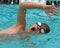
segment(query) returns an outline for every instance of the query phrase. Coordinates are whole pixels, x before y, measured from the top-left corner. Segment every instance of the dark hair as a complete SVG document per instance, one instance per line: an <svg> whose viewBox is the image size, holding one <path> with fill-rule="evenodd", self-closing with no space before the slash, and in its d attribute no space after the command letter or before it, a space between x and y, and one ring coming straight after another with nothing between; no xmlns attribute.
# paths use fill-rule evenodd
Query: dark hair
<svg viewBox="0 0 60 48"><path fill-rule="evenodd" d="M43 30L45 30L45 33L49 33L50 32L50 28L47 24L43 23L42 22L42 27L43 27L47 28Z"/></svg>

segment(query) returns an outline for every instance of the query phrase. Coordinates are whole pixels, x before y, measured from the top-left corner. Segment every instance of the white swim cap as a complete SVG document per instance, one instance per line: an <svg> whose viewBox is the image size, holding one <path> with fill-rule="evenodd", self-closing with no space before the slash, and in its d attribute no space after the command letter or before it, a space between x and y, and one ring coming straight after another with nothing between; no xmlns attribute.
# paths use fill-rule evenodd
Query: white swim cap
<svg viewBox="0 0 60 48"><path fill-rule="evenodd" d="M41 26L41 22L36 23L40 26Z"/></svg>

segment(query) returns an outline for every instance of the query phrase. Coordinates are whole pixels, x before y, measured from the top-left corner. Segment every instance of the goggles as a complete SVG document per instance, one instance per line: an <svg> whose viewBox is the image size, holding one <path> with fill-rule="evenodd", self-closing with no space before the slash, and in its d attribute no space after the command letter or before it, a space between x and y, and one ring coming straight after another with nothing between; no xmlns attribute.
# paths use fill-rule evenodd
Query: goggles
<svg viewBox="0 0 60 48"><path fill-rule="evenodd" d="M39 23L35 23L40 27L42 28L38 29L41 31L38 32L42 33L45 33L45 31L42 27L42 23L41 22L37 22Z"/></svg>

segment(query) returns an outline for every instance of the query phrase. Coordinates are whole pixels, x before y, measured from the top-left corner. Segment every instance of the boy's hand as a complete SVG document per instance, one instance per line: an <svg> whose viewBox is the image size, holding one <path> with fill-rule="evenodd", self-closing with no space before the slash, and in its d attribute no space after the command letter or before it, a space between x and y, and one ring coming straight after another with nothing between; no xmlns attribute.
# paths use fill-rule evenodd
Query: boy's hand
<svg viewBox="0 0 60 48"><path fill-rule="evenodd" d="M43 9L44 9L49 18L50 18L50 13L52 13L56 15L58 15L56 7L52 5L44 5Z"/></svg>

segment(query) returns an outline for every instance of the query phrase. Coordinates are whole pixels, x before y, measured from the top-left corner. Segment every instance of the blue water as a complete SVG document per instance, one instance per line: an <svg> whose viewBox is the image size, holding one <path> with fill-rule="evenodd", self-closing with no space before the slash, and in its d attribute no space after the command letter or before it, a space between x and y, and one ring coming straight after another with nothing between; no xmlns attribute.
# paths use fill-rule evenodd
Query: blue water
<svg viewBox="0 0 60 48"><path fill-rule="evenodd" d="M59 10L60 7L57 8L58 10L59 15L57 16L56 16L52 14L51 13L51 18L49 19L43 10L39 9L31 9L26 11L26 18L27 22L26 29L30 27L29 26L37 22L43 22L49 25L51 30L50 33L46 34L33 34L35 33L29 34L29 37L28 34L25 38L23 35L23 38L11 40L12 41L7 41L7 38L6 41L0 41L0 48L60 48L60 15L59 17L60 13L60 8ZM0 30L3 30L8 28L16 23L17 15L17 13L19 5L0 5ZM8 38L9 38L9 37L8 36Z"/></svg>

